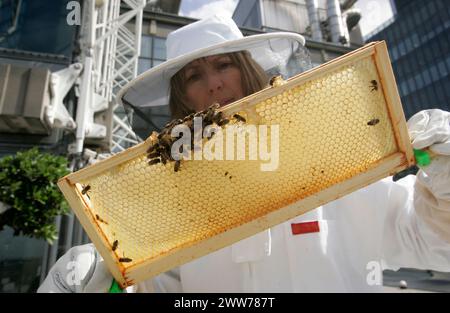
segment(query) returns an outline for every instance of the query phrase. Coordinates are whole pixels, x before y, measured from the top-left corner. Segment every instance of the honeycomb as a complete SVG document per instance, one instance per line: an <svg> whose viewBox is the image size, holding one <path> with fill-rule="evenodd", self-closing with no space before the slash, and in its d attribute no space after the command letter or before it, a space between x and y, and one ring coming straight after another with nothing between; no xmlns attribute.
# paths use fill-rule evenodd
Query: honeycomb
<svg viewBox="0 0 450 313"><path fill-rule="evenodd" d="M338 68L292 88L275 92L254 104L240 107L239 114L246 118L247 123L233 122L223 128L236 127L242 130L246 124L259 124L268 125L268 137L270 143L270 128L279 125L279 161L277 171L261 171L260 165L267 161L249 160L249 147L245 160L202 160L182 161L180 171L174 172L173 163L148 165L145 151L130 160L76 182L77 191L88 185L90 189L82 198L98 226L98 235L115 248L113 252L117 259L129 258L128 262L117 262L124 273L143 262L155 259L164 261L164 256L250 222L371 169L383 159L399 151L377 68L372 58L368 57Z"/></svg>

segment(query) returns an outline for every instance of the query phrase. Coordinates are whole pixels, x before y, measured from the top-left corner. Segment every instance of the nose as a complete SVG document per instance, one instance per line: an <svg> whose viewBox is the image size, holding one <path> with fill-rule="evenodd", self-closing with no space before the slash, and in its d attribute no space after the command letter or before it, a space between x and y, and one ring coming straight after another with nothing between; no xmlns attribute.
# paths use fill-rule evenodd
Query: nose
<svg viewBox="0 0 450 313"><path fill-rule="evenodd" d="M222 90L223 86L223 82L221 77L220 74L216 73L210 73L208 76L208 89L210 94L214 94L214 92L221 90Z"/></svg>

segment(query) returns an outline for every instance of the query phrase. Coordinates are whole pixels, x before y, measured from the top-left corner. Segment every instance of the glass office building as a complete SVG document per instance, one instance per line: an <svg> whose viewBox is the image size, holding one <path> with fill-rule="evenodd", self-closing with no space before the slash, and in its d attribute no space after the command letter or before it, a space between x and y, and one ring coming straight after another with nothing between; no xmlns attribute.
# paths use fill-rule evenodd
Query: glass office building
<svg viewBox="0 0 450 313"><path fill-rule="evenodd" d="M380 31L369 37L366 41L387 40L389 51L406 117L408 118L417 112L424 109L437 108L450 111L450 30L450 2L446 0L437 0L423 1L417 0L409 1L397 0L395 2L397 13L391 21Z"/></svg>

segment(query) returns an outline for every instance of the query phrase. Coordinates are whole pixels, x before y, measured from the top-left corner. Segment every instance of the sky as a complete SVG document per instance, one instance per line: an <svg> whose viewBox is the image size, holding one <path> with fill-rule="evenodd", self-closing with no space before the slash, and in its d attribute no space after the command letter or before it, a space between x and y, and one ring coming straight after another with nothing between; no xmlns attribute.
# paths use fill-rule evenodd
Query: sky
<svg viewBox="0 0 450 313"><path fill-rule="evenodd" d="M182 0L181 2L179 15L187 16L195 18L204 18L209 16L219 11L223 12L227 14L231 17L238 2L238 0Z"/></svg>
<svg viewBox="0 0 450 313"><path fill-rule="evenodd" d="M362 16L360 23L363 36L366 35L393 16L393 11L391 7L391 0L359 0L354 7L361 10ZM207 17L219 11L223 12L232 16L239 0L182 0L181 2L179 15L192 17L198 19Z"/></svg>

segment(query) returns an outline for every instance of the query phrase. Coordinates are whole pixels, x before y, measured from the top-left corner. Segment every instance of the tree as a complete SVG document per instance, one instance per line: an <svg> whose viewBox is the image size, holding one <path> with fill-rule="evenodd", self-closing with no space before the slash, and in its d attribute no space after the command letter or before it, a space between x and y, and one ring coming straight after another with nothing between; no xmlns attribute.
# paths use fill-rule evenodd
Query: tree
<svg viewBox="0 0 450 313"><path fill-rule="evenodd" d="M57 156L45 153L40 153L37 147L24 152L19 152L13 156L6 156L0 160L0 201L9 208L0 215L0 231L7 225L14 229L14 235L22 234L26 236L45 239L51 244L57 237L57 231L54 222L55 217L61 214L67 214L69 207L62 194L59 190L56 183L58 179L68 174L67 161L65 157Z"/></svg>

